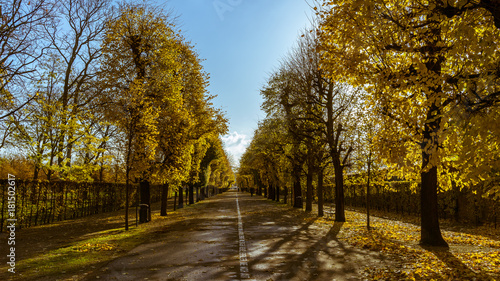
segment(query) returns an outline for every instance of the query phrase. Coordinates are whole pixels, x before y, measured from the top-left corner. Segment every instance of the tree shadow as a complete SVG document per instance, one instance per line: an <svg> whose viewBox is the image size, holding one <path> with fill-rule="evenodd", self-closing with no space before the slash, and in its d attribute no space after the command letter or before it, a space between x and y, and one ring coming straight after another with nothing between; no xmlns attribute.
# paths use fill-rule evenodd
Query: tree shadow
<svg viewBox="0 0 500 281"><path fill-rule="evenodd" d="M496 227L484 225L482 226L478 226L471 223L456 221L452 219L446 219L440 218L439 221L441 230L467 234L472 235L479 235L495 241L500 241L500 228L497 229ZM403 214L375 209L369 211L372 213L372 217L390 220L395 220L415 226L420 228L420 216L413 214ZM346 206L346 210L359 213L363 213L367 210L365 208L353 206Z"/></svg>
<svg viewBox="0 0 500 281"><path fill-rule="evenodd" d="M360 278L359 272L362 267L372 263L376 259L385 263L385 258L378 253L370 253L366 250L353 248L337 237L344 227L344 222L335 222L331 225L319 224L315 222L320 218L312 218L310 214L299 209L287 208L270 202L266 200L252 199L251 201L241 200L240 203L243 209L249 208L252 203L254 210L260 211L244 214L244 227L251 248L260 248L259 251L250 251L249 266L252 277L258 280L312 280L355 279Z"/></svg>
<svg viewBox="0 0 500 281"><path fill-rule="evenodd" d="M149 233L147 241L139 245L119 258L111 261L105 267L97 268L82 280L95 280L97 275L106 280L114 280L121 276L125 280L139 279L162 280L229 280L231 272L236 278L238 271L238 239L236 209L233 197L219 197L216 201L206 200L203 207L184 208L180 211L185 216L180 220L160 226ZM228 205L229 207L219 208L223 205ZM197 274L204 277L193 277Z"/></svg>
<svg viewBox="0 0 500 281"><path fill-rule="evenodd" d="M334 224L330 230L325 237L325 239L333 239L337 240L337 236L340 232L341 229L344 224L344 222L339 222L335 221Z"/></svg>
<svg viewBox="0 0 500 281"><path fill-rule="evenodd" d="M444 263L451 269L451 273L454 275L453 278L463 278L473 280L489 280L491 277L484 272L478 273L475 272L465 264L451 252L450 252L448 248L438 247L424 246L420 246L424 249L428 251L433 253L436 257Z"/></svg>

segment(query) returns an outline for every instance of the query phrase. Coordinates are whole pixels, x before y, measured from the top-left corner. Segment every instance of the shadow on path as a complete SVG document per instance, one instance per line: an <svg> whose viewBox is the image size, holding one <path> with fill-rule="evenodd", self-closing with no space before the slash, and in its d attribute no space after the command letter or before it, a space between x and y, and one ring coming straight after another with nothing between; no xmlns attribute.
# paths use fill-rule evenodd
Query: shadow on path
<svg viewBox="0 0 500 281"><path fill-rule="evenodd" d="M357 280L362 279L361 273L365 266L386 262L385 258L376 253L354 248L341 242L337 236L341 231L344 223L336 222L331 226L316 224L315 219L302 211L257 197L240 195L240 203L247 242L249 255L249 264L251 276L257 280Z"/></svg>

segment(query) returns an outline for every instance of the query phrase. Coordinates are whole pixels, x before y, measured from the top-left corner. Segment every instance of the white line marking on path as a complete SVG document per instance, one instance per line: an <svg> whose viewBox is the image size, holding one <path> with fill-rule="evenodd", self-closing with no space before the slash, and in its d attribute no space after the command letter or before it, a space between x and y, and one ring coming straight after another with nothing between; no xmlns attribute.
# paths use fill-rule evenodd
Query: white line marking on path
<svg viewBox="0 0 500 281"><path fill-rule="evenodd" d="M236 200L238 219L238 226L239 244L239 248L240 270L240 279L250 279L250 276L248 264L247 249L244 235L243 226L240 209L238 197L238 194L236 194Z"/></svg>

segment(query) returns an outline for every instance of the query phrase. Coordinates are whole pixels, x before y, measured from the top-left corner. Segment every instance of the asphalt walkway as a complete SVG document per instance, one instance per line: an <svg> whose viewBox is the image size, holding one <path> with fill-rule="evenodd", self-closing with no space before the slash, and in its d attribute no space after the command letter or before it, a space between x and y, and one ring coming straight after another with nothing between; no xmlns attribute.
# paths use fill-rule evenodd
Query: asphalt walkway
<svg viewBox="0 0 500 281"><path fill-rule="evenodd" d="M288 206L246 193L231 191L201 202L202 206L182 210L185 220L168 225L155 233L155 239L134 249L125 256L110 263L89 280L262 280L361 280L363 268L384 262L384 258L377 253L360 250L346 245L336 237L343 224L326 225L316 224L313 219L302 211L293 209Z"/></svg>

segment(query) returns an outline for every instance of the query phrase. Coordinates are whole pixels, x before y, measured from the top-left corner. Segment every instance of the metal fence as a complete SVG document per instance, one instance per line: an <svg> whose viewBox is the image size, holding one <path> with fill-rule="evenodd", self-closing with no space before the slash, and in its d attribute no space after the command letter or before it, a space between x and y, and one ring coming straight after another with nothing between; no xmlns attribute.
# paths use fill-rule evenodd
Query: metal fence
<svg viewBox="0 0 500 281"><path fill-rule="evenodd" d="M14 216L16 220L16 226L20 228L25 228L38 225L48 224L58 221L84 217L99 213L109 212L124 208L125 204L125 200L126 184L104 183L81 183L61 181L56 182L15 180L15 192L11 187L9 195L9 182L6 180L0 180L0 232L3 232L7 224L7 219L10 218L10 211L14 210ZM151 185L151 199L152 203L157 202L161 199L161 186L157 185ZM132 185L130 197L132 204L135 204L137 193L137 185ZM11 197L15 198L14 202Z"/></svg>
<svg viewBox="0 0 500 281"><path fill-rule="evenodd" d="M450 190L438 193L438 209L440 218L452 218L458 221L472 223L479 225L485 223L491 223L497 226L500 206L499 201L491 197L489 198L485 197L479 192L474 192L465 189L463 190ZM371 208L383 211L403 214L416 215L420 215L420 188L414 191L410 190L410 186L409 182L393 182L385 185L377 186L373 185L370 189L370 204ZM365 207L366 203L366 185L353 185L345 186L345 199L346 205L357 207Z"/></svg>

